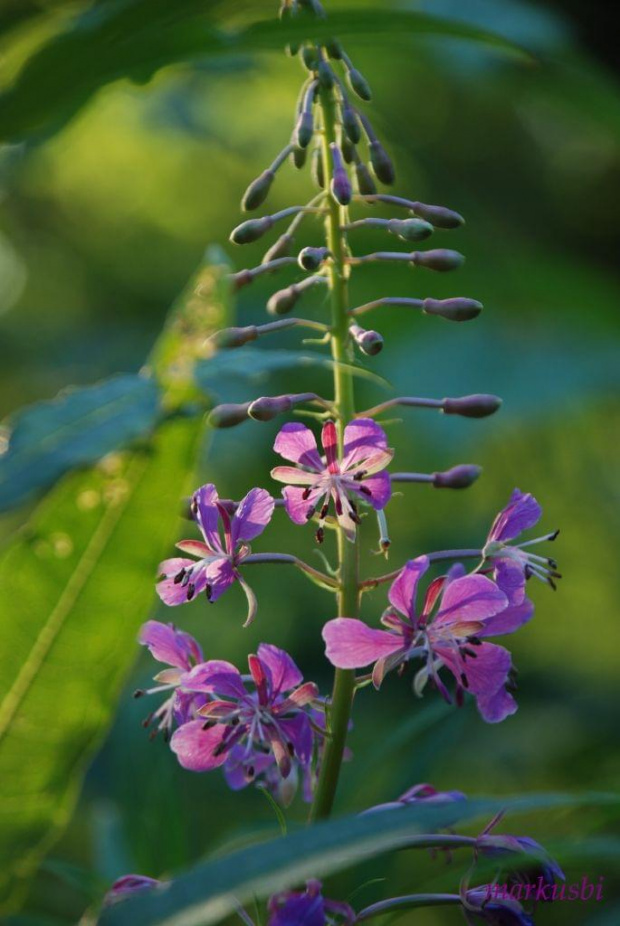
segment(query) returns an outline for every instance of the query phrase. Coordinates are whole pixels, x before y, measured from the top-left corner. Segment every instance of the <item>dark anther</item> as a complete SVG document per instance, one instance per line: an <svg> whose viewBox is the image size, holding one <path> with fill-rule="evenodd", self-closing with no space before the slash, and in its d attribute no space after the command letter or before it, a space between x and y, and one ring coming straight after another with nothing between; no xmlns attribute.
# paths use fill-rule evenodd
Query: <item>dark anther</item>
<svg viewBox="0 0 620 926"><path fill-rule="evenodd" d="M362 485L360 485L359 490L361 492L367 496L372 498L372 493L370 489L366 486Z"/></svg>
<svg viewBox="0 0 620 926"><path fill-rule="evenodd" d="M478 637L474 635L472 635L467 638L467 642L475 646L479 646L482 645L482 640Z"/></svg>
<svg viewBox="0 0 620 926"><path fill-rule="evenodd" d="M317 543L322 544L324 540L325 533L323 528L318 528L315 535Z"/></svg>
<svg viewBox="0 0 620 926"><path fill-rule="evenodd" d="M478 655L475 650L467 647L460 647L460 653L464 659L467 657L473 658L477 658Z"/></svg>
<svg viewBox="0 0 620 926"><path fill-rule="evenodd" d="M224 742L221 742L216 748L213 753L214 756L217 757L219 756L226 750L227 746Z"/></svg>
<svg viewBox="0 0 620 926"><path fill-rule="evenodd" d="M216 722L212 720L208 720L203 724L202 729L204 730L208 730L214 727Z"/></svg>
<svg viewBox="0 0 620 926"><path fill-rule="evenodd" d="M302 494L302 498L304 501L308 499L311 493L311 487L308 487L304 489Z"/></svg>
<svg viewBox="0 0 620 926"><path fill-rule="evenodd" d="M165 728L163 731L163 739L166 744L170 741L170 733L169 729Z"/></svg>
<svg viewBox="0 0 620 926"><path fill-rule="evenodd" d="M319 517L322 521L327 515L329 510L329 501L325 502L321 509Z"/></svg>
<svg viewBox="0 0 620 926"><path fill-rule="evenodd" d="M359 470L353 477L354 481L360 481L365 477L366 473L367 472L363 470Z"/></svg>
<svg viewBox="0 0 620 926"><path fill-rule="evenodd" d="M195 585L191 582L188 586L186 596L188 601L192 599L195 593Z"/></svg>
<svg viewBox="0 0 620 926"><path fill-rule="evenodd" d="M193 499L190 506L191 513L195 516L198 514L198 504L196 499Z"/></svg>
<svg viewBox="0 0 620 926"><path fill-rule="evenodd" d="M295 750L294 745L293 743L289 741L286 745L289 753L292 758L295 754Z"/></svg>
<svg viewBox="0 0 620 926"><path fill-rule="evenodd" d="M558 528L556 531L551 534L548 538L549 541L554 541L557 537L559 535L560 531Z"/></svg>
<svg viewBox="0 0 620 926"><path fill-rule="evenodd" d="M531 567L527 564L524 568L524 574L526 579L530 579L533 573Z"/></svg>
<svg viewBox="0 0 620 926"><path fill-rule="evenodd" d="M552 558L548 558L547 561L548 565L551 566L552 569L556 570L558 569L558 565L556 561Z"/></svg>
<svg viewBox="0 0 620 926"><path fill-rule="evenodd" d="M313 516L315 512L315 506L311 506L307 509L306 516L306 520L310 520Z"/></svg>
<svg viewBox="0 0 620 926"><path fill-rule="evenodd" d="M147 693L142 689L136 689L133 693L133 697L135 698L139 698L145 695Z"/></svg>
<svg viewBox="0 0 620 926"><path fill-rule="evenodd" d="M236 716L231 719L230 724L233 726L238 726L240 722L239 718Z"/></svg>
<svg viewBox="0 0 620 926"><path fill-rule="evenodd" d="M250 780L254 778L255 774L255 770L253 766L249 766L246 771L246 777Z"/></svg>
<svg viewBox="0 0 620 926"><path fill-rule="evenodd" d="M551 588L555 591L557 591L557 586L553 579L549 576L547 579L547 581Z"/></svg>
<svg viewBox="0 0 620 926"><path fill-rule="evenodd" d="M174 584L179 584L182 580L186 573L186 571L183 567L174 577Z"/></svg>
<svg viewBox="0 0 620 926"><path fill-rule="evenodd" d="M469 687L469 683L466 675L463 671L460 676L460 681L464 688L468 689Z"/></svg>
<svg viewBox="0 0 620 926"><path fill-rule="evenodd" d="M211 601L212 597L212 587L208 582L205 588L205 593L208 600Z"/></svg>
<svg viewBox="0 0 620 926"><path fill-rule="evenodd" d="M150 714L145 717L141 723L141 724L144 728L148 728L153 718L153 714Z"/></svg>
<svg viewBox="0 0 620 926"><path fill-rule="evenodd" d="M335 503L336 515L341 516L343 512L342 499L338 496L336 496Z"/></svg>

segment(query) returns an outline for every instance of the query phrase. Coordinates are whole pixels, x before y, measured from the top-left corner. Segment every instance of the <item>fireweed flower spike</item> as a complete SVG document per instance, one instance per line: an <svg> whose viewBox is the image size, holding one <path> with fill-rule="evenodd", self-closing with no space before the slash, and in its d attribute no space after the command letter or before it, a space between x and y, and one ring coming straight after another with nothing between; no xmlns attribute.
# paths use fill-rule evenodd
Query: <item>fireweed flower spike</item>
<svg viewBox="0 0 620 926"><path fill-rule="evenodd" d="M302 768L309 765L313 757L315 731L310 718L312 705L318 700L318 689L313 682L304 683L301 672L288 654L274 645L260 644L257 655L248 656L251 681L246 681L232 664L219 661L208 662L195 668L184 680L184 688L209 696L210 701L197 712L201 718L185 724L176 731L171 740L171 748L184 768L194 771L208 771L226 763L232 786L239 787L239 773L245 774L247 784L271 766L270 756L274 758L282 778L287 779L296 761ZM243 757L237 747L244 748Z"/></svg>
<svg viewBox="0 0 620 926"><path fill-rule="evenodd" d="M355 921L355 914L353 910L348 904L327 899L322 896L322 887L321 882L315 880L307 881L305 891L287 891L272 896L268 902L268 926L317 926L336 926L351 926Z"/></svg>
<svg viewBox="0 0 620 926"><path fill-rule="evenodd" d="M483 557L493 565L497 583L517 603L523 602L525 582L532 575L556 589L554 580L562 577L557 571L557 564L554 559L527 552L524 548L544 541L552 541L556 539L558 531L518 544L509 544L524 531L537 524L542 514L541 506L531 494L525 494L515 488L508 504L497 516L490 530L483 552Z"/></svg>
<svg viewBox="0 0 620 926"><path fill-rule="evenodd" d="M386 672L415 658L423 658L425 664L415 677L415 691L420 694L430 677L449 704L453 700L438 673L445 666L456 678L456 701L461 703L465 689L475 696L480 713L487 722L498 722L516 711L517 705L509 690L512 686L513 673L510 653L501 646L481 641L486 637L517 630L516 619L508 631L502 614L509 606L508 597L486 576L457 574L456 570L449 576L435 580L429 587L420 614L416 609L417 585L429 566L428 558L423 556L407 563L389 590L390 607L380 619L389 630L375 630L358 620L339 618L328 622L323 629L327 658L336 666L342 668L359 668L374 663L373 682L379 688Z"/></svg>
<svg viewBox="0 0 620 926"><path fill-rule="evenodd" d="M146 690L140 689L134 692L134 697L138 697L165 692L172 692L162 705L145 719L144 726L153 726L152 737L161 731L167 741L175 724L179 725L186 722L194 717L196 708L202 706L205 701L204 696L185 692L180 689L184 674L203 661L203 654L199 645L191 635L177 629L171 624L165 624L152 620L144 623L139 635L139 642L147 647L154 658L170 667L159 672L153 679L158 683L155 687Z"/></svg>
<svg viewBox="0 0 620 926"><path fill-rule="evenodd" d="M179 605L191 600L204 591L208 600L213 603L236 581L240 583L248 600L247 626L256 614L256 600L254 594L238 571L238 567L251 552L249 542L260 535L270 520L274 509L274 500L266 490L256 488L251 490L240 503L232 518L221 503L214 485L208 484L195 491L192 499L191 510L205 541L183 540L176 545L181 551L196 556L198 561L179 557L166 560L160 564L159 570L162 578L157 585L157 592L164 603L171 606Z"/></svg>
<svg viewBox="0 0 620 926"><path fill-rule="evenodd" d="M300 423L288 423L279 431L273 450L297 466L277 466L270 472L274 479L288 484L283 490L287 513L296 524L304 524L318 513L319 523L316 538L321 543L324 536L324 524L333 500L336 519L350 541L355 541L356 527L360 522L356 503L352 497L367 503L377 510L384 509L392 493L388 473L382 472L392 459L393 451L387 447L387 438L382 428L370 419L357 419L348 424L344 431L344 456L339 460L336 427L330 420L323 427L321 436L324 454L321 458L312 430Z"/></svg>

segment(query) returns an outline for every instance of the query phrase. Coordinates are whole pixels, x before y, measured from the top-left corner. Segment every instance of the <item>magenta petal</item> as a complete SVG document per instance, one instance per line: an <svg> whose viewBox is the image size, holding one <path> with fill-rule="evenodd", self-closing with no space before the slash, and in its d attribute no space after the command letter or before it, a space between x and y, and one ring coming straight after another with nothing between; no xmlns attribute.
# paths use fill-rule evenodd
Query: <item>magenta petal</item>
<svg viewBox="0 0 620 926"><path fill-rule="evenodd" d="M484 637L503 635L513 633L530 620L534 613L534 605L530 600L526 599L521 604L515 605L510 605L505 609L486 621L482 633Z"/></svg>
<svg viewBox="0 0 620 926"><path fill-rule="evenodd" d="M493 559L494 573L494 578L497 585L507 596L511 604L520 604L523 600L525 596L525 578L524 567L518 562L512 559L505 557L506 558Z"/></svg>
<svg viewBox="0 0 620 926"><path fill-rule="evenodd" d="M476 658L463 660L459 654L453 650L435 649L457 679L461 680L462 673L466 674L468 691L475 696L481 714L487 722L499 722L517 710L516 701L505 688L512 665L511 654L503 647L488 642L476 647Z"/></svg>
<svg viewBox="0 0 620 926"><path fill-rule="evenodd" d="M183 675L180 684L183 690L208 694L216 694L221 697L237 699L244 698L247 694L239 670L232 664L223 660L211 660L193 668L190 672Z"/></svg>
<svg viewBox="0 0 620 926"><path fill-rule="evenodd" d="M345 669L360 668L370 664L401 649L403 645L403 637L399 634L371 628L361 621L347 618L337 618L326 623L321 634L326 644L326 656L334 666Z"/></svg>
<svg viewBox="0 0 620 926"><path fill-rule="evenodd" d="M302 764L306 764L311 761L313 749L313 735L312 730L308 716L303 713L299 713L292 718L280 719L278 723L285 736L287 741L293 745L296 757Z"/></svg>
<svg viewBox="0 0 620 926"><path fill-rule="evenodd" d="M421 556L407 562L389 589L388 596L390 602L394 608L414 622L416 615L415 605L418 585L420 578L425 574L429 567L428 557Z"/></svg>
<svg viewBox="0 0 620 926"><path fill-rule="evenodd" d="M208 564L205 571L206 579L203 587L210 586L209 600L213 603L234 583L237 578L237 573L230 561L226 558L222 557L215 560Z"/></svg>
<svg viewBox="0 0 620 926"><path fill-rule="evenodd" d="M489 579L481 575L468 575L461 578L457 578L446 586L442 595L441 608L436 617L434 623L465 623L469 621L481 621L496 614L507 606L508 600L502 591Z"/></svg>
<svg viewBox="0 0 620 926"><path fill-rule="evenodd" d="M160 574L164 574L165 578L159 581L156 586L157 593L162 601L169 606L174 606L182 604L195 597L206 587L206 580L204 567L197 567L196 561L182 558L172 558L161 563L159 567ZM192 569L192 576L191 583L194 588L194 593L188 598L189 583L184 584L173 581L182 569Z"/></svg>
<svg viewBox="0 0 620 926"><path fill-rule="evenodd" d="M488 540L506 542L516 538L519 534L535 525L539 520L542 514L542 509L534 497L530 493L525 494L515 488L508 504L499 514L496 518L489 534Z"/></svg>
<svg viewBox="0 0 620 926"><path fill-rule="evenodd" d="M518 707L517 703L511 693L502 686L494 693L488 692L478 695L476 700L479 711L484 720L489 723L496 723L500 722L517 711Z"/></svg>
<svg viewBox="0 0 620 926"><path fill-rule="evenodd" d="M202 652L198 644L191 635L178 630L171 625L152 620L145 622L140 631L139 638L140 643L147 646L155 659L168 665L188 670L192 664L192 660L197 663L203 660Z"/></svg>
<svg viewBox="0 0 620 926"><path fill-rule="evenodd" d="M377 449L387 449L387 438L383 429L372 419L359 418L349 423L344 429L344 451L341 469L345 470L360 463Z"/></svg>
<svg viewBox="0 0 620 926"><path fill-rule="evenodd" d="M311 430L300 422L289 422L283 426L276 438L273 449L284 458L302 466L308 467L317 472L322 472L323 466L318 450L316 440Z"/></svg>
<svg viewBox="0 0 620 926"><path fill-rule="evenodd" d="M203 720L195 720L185 724L177 729L170 740L170 748L176 755L181 766L191 771L201 772L210 770L224 764L228 750L224 749L216 755L226 731L225 725L219 723L205 731Z"/></svg>
<svg viewBox="0 0 620 926"><path fill-rule="evenodd" d="M206 484L197 490L193 496L193 502L196 508L196 519L207 543L213 552L222 552L222 546L219 531L219 512L217 507L218 495L214 484Z"/></svg>
<svg viewBox="0 0 620 926"><path fill-rule="evenodd" d="M381 510L386 506L391 496L391 481L388 473L384 472L363 479L363 484L364 488L371 492L370 497L360 489L358 492L362 500L370 504L376 510Z"/></svg>
<svg viewBox="0 0 620 926"><path fill-rule="evenodd" d="M233 790L240 790L256 780L262 773L275 764L275 759L271 753L267 754L253 751L248 754L245 746L237 745L230 750L224 768L225 779L229 787Z"/></svg>
<svg viewBox="0 0 620 926"><path fill-rule="evenodd" d="M294 523L301 525L307 523L309 510L314 507L324 493L322 489L312 489L307 498L304 498L305 489L295 486L286 486L282 491L285 502L285 508L289 516Z"/></svg>
<svg viewBox="0 0 620 926"><path fill-rule="evenodd" d="M257 651L260 662L269 670L272 686L271 694L273 698L282 692L286 692L300 685L303 680L303 675L291 657L283 650L273 645L261 643Z"/></svg>
<svg viewBox="0 0 620 926"><path fill-rule="evenodd" d="M274 499L265 489L255 488L250 491L241 502L232 520L232 539L233 547L240 541L250 541L260 535L270 520L274 509Z"/></svg>

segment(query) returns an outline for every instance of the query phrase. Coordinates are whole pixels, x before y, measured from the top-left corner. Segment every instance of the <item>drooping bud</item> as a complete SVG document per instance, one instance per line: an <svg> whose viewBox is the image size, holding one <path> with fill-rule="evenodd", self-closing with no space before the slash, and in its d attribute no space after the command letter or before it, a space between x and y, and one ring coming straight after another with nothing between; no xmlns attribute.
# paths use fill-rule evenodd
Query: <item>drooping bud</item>
<svg viewBox="0 0 620 926"><path fill-rule="evenodd" d="M429 223L420 219L408 219L406 220L392 219L388 221L387 228L389 232L406 241L417 241L424 240L433 234L433 226Z"/></svg>
<svg viewBox="0 0 620 926"><path fill-rule="evenodd" d="M289 395L283 395L272 397L262 397L255 400L249 405L248 413L249 417L255 420L266 422L271 420L283 413L288 411L293 407L295 396Z"/></svg>
<svg viewBox="0 0 620 926"><path fill-rule="evenodd" d="M347 71L347 81L352 91L361 99L368 102L372 99L372 93L369 84L360 72L355 68L349 68Z"/></svg>
<svg viewBox="0 0 620 926"><path fill-rule="evenodd" d="M395 172L392 162L384 148L378 140L372 140L369 145L369 153L372 166L377 177L384 185L392 185L395 180Z"/></svg>
<svg viewBox="0 0 620 926"><path fill-rule="evenodd" d="M320 266L330 255L329 249L325 247L306 247L301 250L298 256L298 262L301 268L308 271L316 271Z"/></svg>
<svg viewBox="0 0 620 926"><path fill-rule="evenodd" d="M355 165L355 171L356 175L357 187L359 194L364 196L376 194L377 190L376 186L368 167L361 161L357 161Z"/></svg>
<svg viewBox="0 0 620 926"><path fill-rule="evenodd" d="M349 329L350 333L358 348L365 354L369 356L374 356L382 351L384 343L383 338L377 331L364 329L353 323Z"/></svg>
<svg viewBox="0 0 620 926"><path fill-rule="evenodd" d="M305 165L307 157L307 148L302 148L296 145L295 145L291 153L291 158L295 168L299 170L303 168Z"/></svg>
<svg viewBox="0 0 620 926"><path fill-rule="evenodd" d="M342 121L343 127L347 136L354 144L358 144L361 139L361 128L359 120L355 111L349 103L345 101L342 106Z"/></svg>
<svg viewBox="0 0 620 926"><path fill-rule="evenodd" d="M318 146L313 150L311 169L311 175L314 182L319 189L324 189L325 185L324 170L322 154L321 148Z"/></svg>
<svg viewBox="0 0 620 926"><path fill-rule="evenodd" d="M448 249L435 249L424 252L413 252L410 259L414 265L440 272L445 272L457 269L461 267L465 260L464 256L460 253L456 251Z"/></svg>
<svg viewBox="0 0 620 926"><path fill-rule="evenodd" d="M460 464L444 472L437 472L433 473L433 483L434 487L439 488L462 489L471 486L479 477L482 471L481 467L473 464Z"/></svg>
<svg viewBox="0 0 620 926"><path fill-rule="evenodd" d="M335 60L342 60L343 51L342 47L339 41L335 39L330 39L324 43L324 47L329 57Z"/></svg>
<svg viewBox="0 0 620 926"><path fill-rule="evenodd" d="M430 298L424 299L422 305L422 309L425 314L439 316L451 321L460 322L471 320L477 317L483 309L483 305L479 302L475 300L461 297L455 297L443 300L438 300Z"/></svg>
<svg viewBox="0 0 620 926"><path fill-rule="evenodd" d="M300 113L298 121L295 128L294 137L295 142L298 147L303 149L308 147L312 139L314 131L314 121L311 111L304 111Z"/></svg>
<svg viewBox="0 0 620 926"><path fill-rule="evenodd" d="M343 134L341 141L340 146L344 161L348 164L354 163L357 155L355 146L347 136Z"/></svg>
<svg viewBox="0 0 620 926"><path fill-rule="evenodd" d="M230 279L232 283L234 290L237 291L252 283L254 279L254 275L250 269L244 269L234 274L231 274Z"/></svg>
<svg viewBox="0 0 620 926"><path fill-rule="evenodd" d="M265 216L258 219L251 219L242 223L233 230L230 235L230 241L235 244L242 245L256 241L272 228L274 221L271 216Z"/></svg>
<svg viewBox="0 0 620 926"><path fill-rule="evenodd" d="M262 259L261 264L265 264L282 257L288 256L291 252L294 240L293 236L288 233L283 233L276 241L266 252Z"/></svg>
<svg viewBox="0 0 620 926"><path fill-rule="evenodd" d="M267 310L270 315L282 315L286 314L292 310L301 295L298 287L294 284L273 294L267 302Z"/></svg>
<svg viewBox="0 0 620 926"><path fill-rule="evenodd" d="M415 215L429 222L437 228L448 229L453 229L462 226L465 222L464 218L458 213L445 207L430 205L418 202L411 203L411 212Z"/></svg>
<svg viewBox="0 0 620 926"><path fill-rule="evenodd" d="M256 326L248 326L246 327L232 327L220 330L214 333L207 341L218 349L230 349L240 347L258 338L258 331Z"/></svg>
<svg viewBox="0 0 620 926"><path fill-rule="evenodd" d="M311 72L316 71L318 67L319 61L317 48L313 45L306 45L302 48L301 57L302 61L307 70Z"/></svg>
<svg viewBox="0 0 620 926"><path fill-rule="evenodd" d="M211 427L221 429L235 426L247 420L248 416L248 410L251 403L247 402L242 404L224 404L214 407L208 417L208 423Z"/></svg>
<svg viewBox="0 0 620 926"><path fill-rule="evenodd" d="M319 83L324 89L330 90L333 88L335 80L334 74L329 64L322 58L321 58L318 63L317 71Z"/></svg>
<svg viewBox="0 0 620 926"><path fill-rule="evenodd" d="M447 398L443 400L442 407L443 414L455 414L471 418L483 418L495 413L502 406L502 401L500 397L490 394L475 394L458 398Z"/></svg>
<svg viewBox="0 0 620 926"><path fill-rule="evenodd" d="M352 189L349 177L342 158L340 150L335 143L331 143L330 148L333 166L333 172L331 186L331 192L335 200L339 203L344 206L348 205L352 197Z"/></svg>
<svg viewBox="0 0 620 926"><path fill-rule="evenodd" d="M275 178L275 174L273 170L267 169L249 185L242 199L242 209L245 211L251 211L258 208L264 202L268 195L271 186Z"/></svg>
<svg viewBox="0 0 620 926"><path fill-rule="evenodd" d="M298 0L298 3L301 8L306 10L311 13L317 18L325 19L326 14L320 0Z"/></svg>

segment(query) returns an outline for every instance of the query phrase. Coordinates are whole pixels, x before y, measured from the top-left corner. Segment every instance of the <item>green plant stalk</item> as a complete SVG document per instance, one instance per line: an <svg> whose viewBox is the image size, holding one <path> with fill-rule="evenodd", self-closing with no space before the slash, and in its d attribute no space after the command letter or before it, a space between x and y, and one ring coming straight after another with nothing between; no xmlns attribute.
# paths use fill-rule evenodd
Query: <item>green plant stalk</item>
<svg viewBox="0 0 620 926"><path fill-rule="evenodd" d="M348 361L349 334L348 330L347 269L346 258L347 254L346 235L342 228L346 223L345 210L330 196L326 221L327 245L332 255L329 270L329 284L331 303L332 356L334 360L334 403L338 416L337 426L341 453L342 451L344 425L355 416L353 377L349 369L343 365ZM310 817L312 821L328 817L331 812L337 788L346 740L354 693L355 674L353 670L336 669L331 702L328 714L328 734ZM340 586L337 598L339 616L357 617L359 610L359 567L358 542L352 543L346 539L343 530L339 528L337 538ZM337 141L336 104L333 90L321 89L320 102L323 115L323 164L326 189L330 187L332 176L330 143Z"/></svg>

